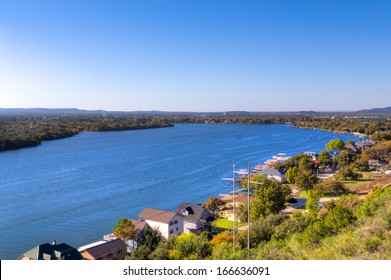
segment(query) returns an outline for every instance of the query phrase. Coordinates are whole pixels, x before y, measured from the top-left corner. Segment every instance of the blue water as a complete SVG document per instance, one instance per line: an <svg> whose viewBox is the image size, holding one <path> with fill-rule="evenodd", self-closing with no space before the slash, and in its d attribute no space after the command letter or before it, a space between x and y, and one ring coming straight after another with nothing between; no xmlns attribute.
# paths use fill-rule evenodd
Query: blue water
<svg viewBox="0 0 391 280"><path fill-rule="evenodd" d="M250 160L255 165L280 152L292 155L305 151L321 151L329 140L338 138L358 140L352 136L335 134L317 130L299 129L284 125L226 125L188 124L167 128L120 132L84 133L71 138L47 142L37 147L0 153L0 259L13 259L37 245L55 240L78 247L101 239L103 234L109 233L120 218L126 217L135 218L146 206L174 211L180 202L202 203L210 196L228 192L229 188L221 181L221 177L230 176L234 159L238 168L245 168Z"/></svg>

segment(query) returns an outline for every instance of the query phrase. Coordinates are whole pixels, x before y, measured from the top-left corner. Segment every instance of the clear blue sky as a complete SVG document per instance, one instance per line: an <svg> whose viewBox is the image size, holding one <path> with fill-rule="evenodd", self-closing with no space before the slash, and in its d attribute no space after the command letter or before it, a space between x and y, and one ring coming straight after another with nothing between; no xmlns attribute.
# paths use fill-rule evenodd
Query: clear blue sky
<svg viewBox="0 0 391 280"><path fill-rule="evenodd" d="M88 109L127 110L207 111L245 110L249 111L350 110L391 106L391 1L363 0L263 0L256 1L202 0L108 1L58 0L0 0L0 108L23 107L74 107Z"/></svg>

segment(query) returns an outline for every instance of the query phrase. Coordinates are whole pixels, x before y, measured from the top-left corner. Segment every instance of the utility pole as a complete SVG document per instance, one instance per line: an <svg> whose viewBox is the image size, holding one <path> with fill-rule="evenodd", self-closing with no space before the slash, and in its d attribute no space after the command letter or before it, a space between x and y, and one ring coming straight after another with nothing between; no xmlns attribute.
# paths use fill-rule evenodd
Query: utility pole
<svg viewBox="0 0 391 280"><path fill-rule="evenodd" d="M247 176L247 192L246 190L247 196L247 227L248 225L247 234L247 247L248 253L250 250L250 184L256 184L261 185L264 183L257 182L251 180L251 162L248 163L247 170L243 172L243 170L235 171L235 163L236 162L232 161L232 178L220 178L224 181L232 181L232 190L233 212L234 219L233 228L233 253L236 254L236 246L238 238L242 237L244 235L239 233L239 236L236 236L237 231L238 219L238 215L236 205L236 193L237 173L241 176Z"/></svg>
<svg viewBox="0 0 391 280"><path fill-rule="evenodd" d="M236 162L232 161L233 171L232 175L233 175L233 195L233 213L234 217L233 230L233 253L235 256L236 252L236 208L235 191L236 182L235 177L235 163Z"/></svg>
<svg viewBox="0 0 391 280"><path fill-rule="evenodd" d="M249 162L248 165L248 175L247 192L248 199L247 208L247 223L248 227L247 232L247 245L248 253L250 250L250 187L251 175L250 170L251 162Z"/></svg>

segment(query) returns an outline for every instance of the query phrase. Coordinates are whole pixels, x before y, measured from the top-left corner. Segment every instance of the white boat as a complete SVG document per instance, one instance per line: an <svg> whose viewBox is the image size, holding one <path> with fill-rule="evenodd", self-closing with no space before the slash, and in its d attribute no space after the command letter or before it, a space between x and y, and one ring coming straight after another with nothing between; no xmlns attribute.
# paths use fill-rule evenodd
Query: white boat
<svg viewBox="0 0 391 280"><path fill-rule="evenodd" d="M266 165L273 165L282 163L287 160L291 158L284 153L278 153L278 154L274 156L266 161L265 162Z"/></svg>

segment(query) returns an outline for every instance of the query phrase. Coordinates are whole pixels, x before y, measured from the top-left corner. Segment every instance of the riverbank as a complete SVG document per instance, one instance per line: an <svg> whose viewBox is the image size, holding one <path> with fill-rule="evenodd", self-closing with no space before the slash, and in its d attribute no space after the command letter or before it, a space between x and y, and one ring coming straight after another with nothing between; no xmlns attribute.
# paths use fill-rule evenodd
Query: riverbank
<svg viewBox="0 0 391 280"><path fill-rule="evenodd" d="M46 141L50 141L62 139L74 136L82 132L98 132L117 131L136 130L158 128L173 127L174 124L158 118L132 117L114 117L92 116L0 116L0 152L10 150L15 150L30 147L35 147Z"/></svg>

